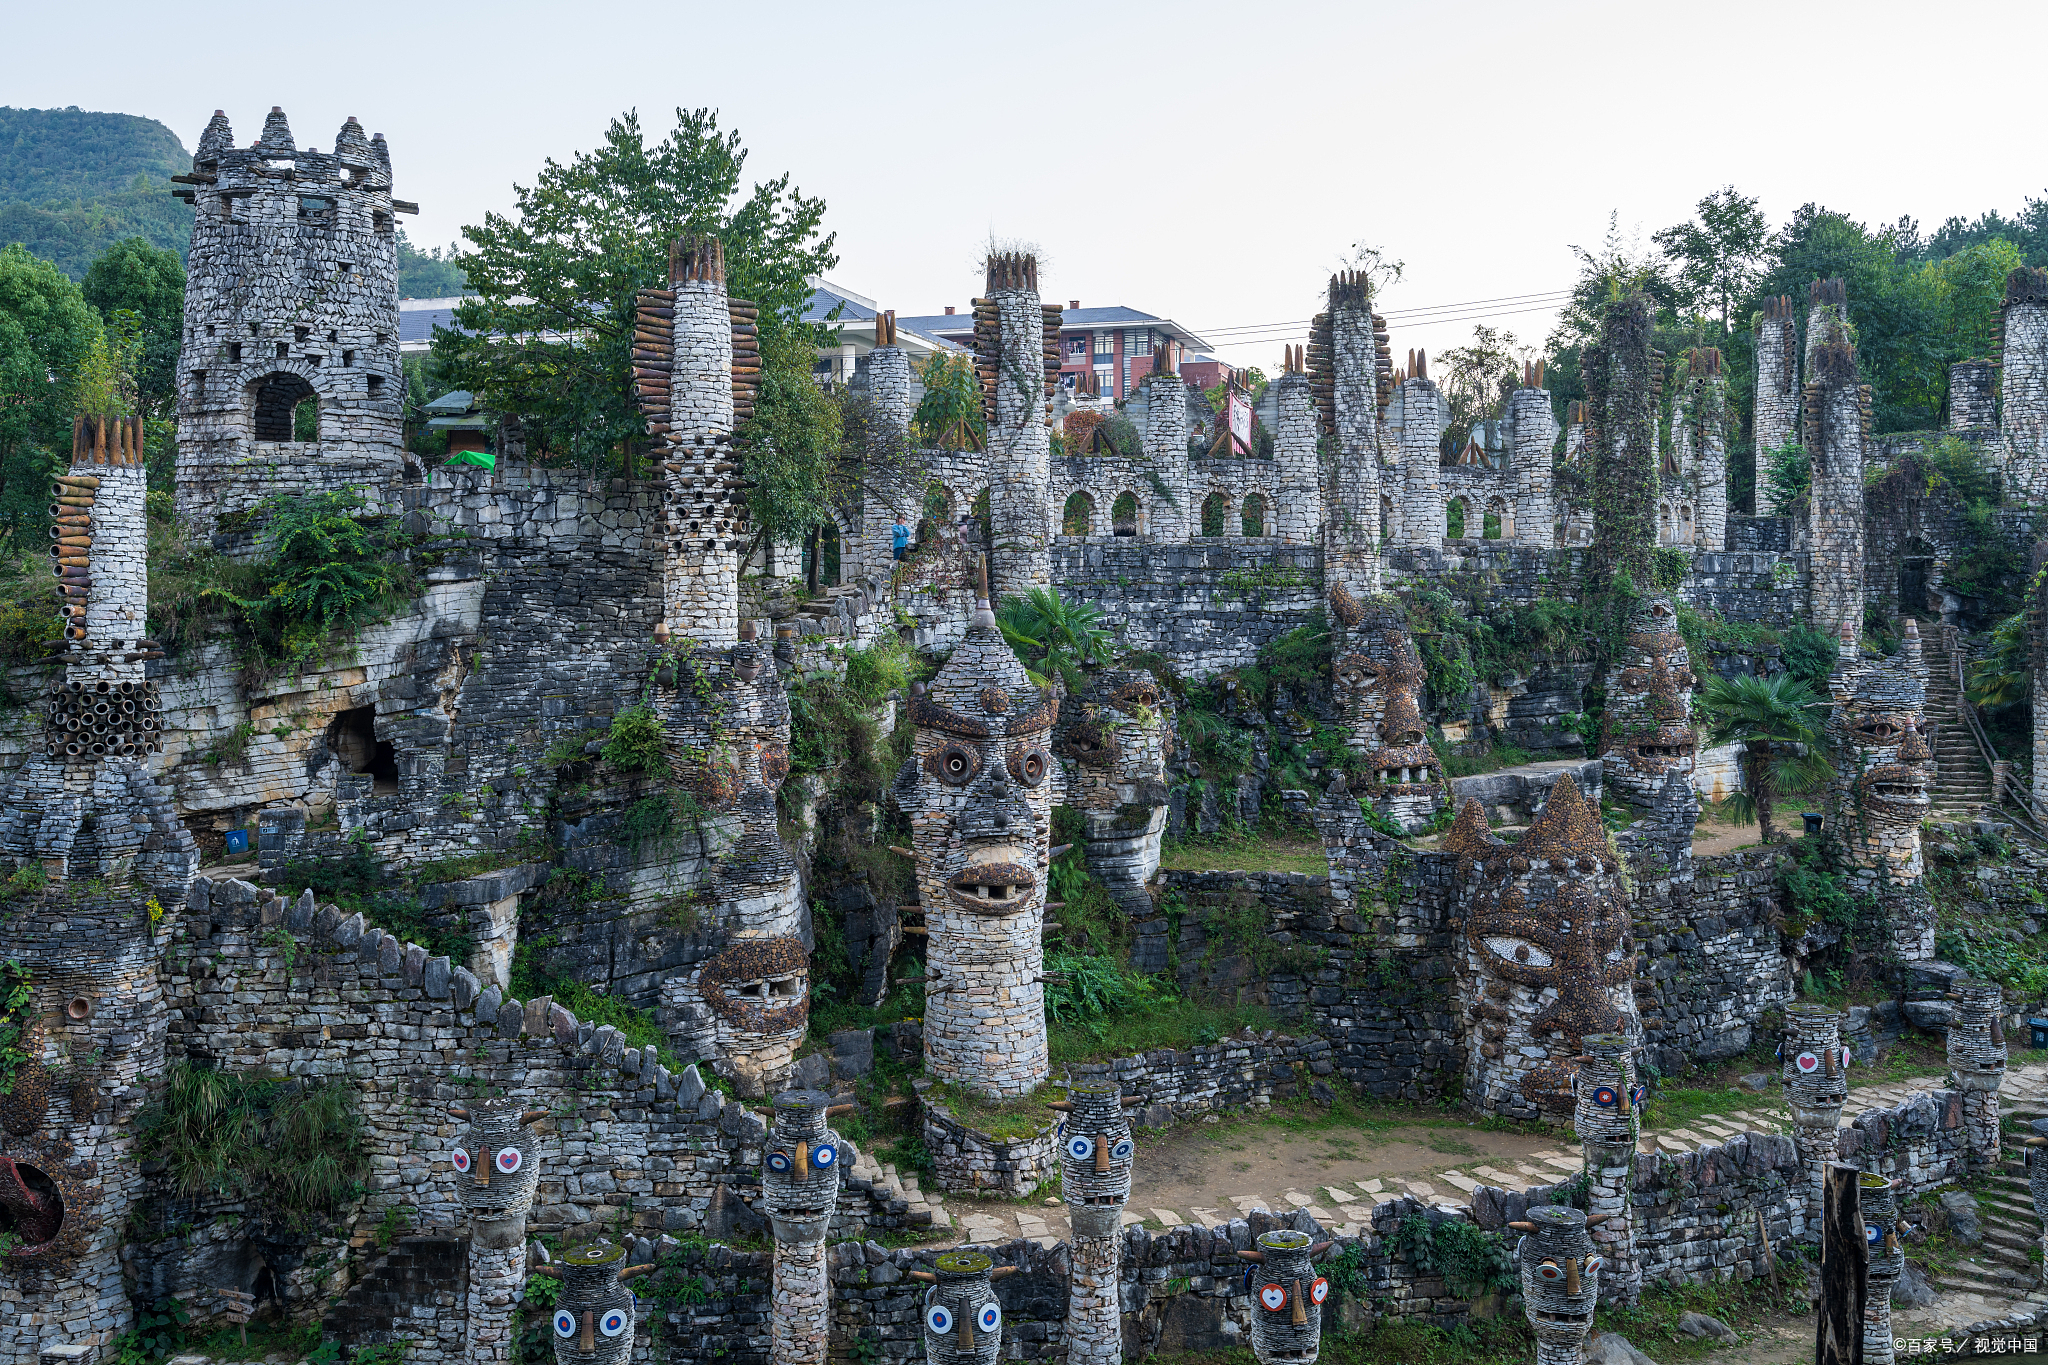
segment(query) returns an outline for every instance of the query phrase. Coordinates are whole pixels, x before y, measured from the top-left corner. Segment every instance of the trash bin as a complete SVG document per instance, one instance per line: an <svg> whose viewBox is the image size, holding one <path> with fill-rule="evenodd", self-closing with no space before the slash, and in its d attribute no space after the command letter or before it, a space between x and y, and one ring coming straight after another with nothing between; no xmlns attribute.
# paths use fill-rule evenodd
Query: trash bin
<svg viewBox="0 0 2048 1365"><path fill-rule="evenodd" d="M249 832L245 829L235 829L225 832L226 852L230 854L246 854L249 849Z"/></svg>
<svg viewBox="0 0 2048 1365"><path fill-rule="evenodd" d="M1804 835L1809 836L1815 836L1822 832L1824 821L1824 813L1810 812L1802 812L1802 818L1804 826Z"/></svg>
<svg viewBox="0 0 2048 1365"><path fill-rule="evenodd" d="M2030 1030L2030 1045L2035 1049L2048 1049L2048 1019L2038 1018L2030 1018L2028 1022Z"/></svg>

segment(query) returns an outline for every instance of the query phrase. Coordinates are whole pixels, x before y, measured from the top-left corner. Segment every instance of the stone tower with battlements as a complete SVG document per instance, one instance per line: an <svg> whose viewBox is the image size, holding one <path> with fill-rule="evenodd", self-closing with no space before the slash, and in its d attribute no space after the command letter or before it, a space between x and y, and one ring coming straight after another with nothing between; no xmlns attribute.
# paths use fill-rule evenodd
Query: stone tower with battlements
<svg viewBox="0 0 2048 1365"><path fill-rule="evenodd" d="M1320 410L1322 433L1335 438L1337 451L1326 507L1326 552L1329 580L1361 601L1381 591L1381 490L1379 422L1393 390L1384 321L1372 313L1372 288L1364 272L1346 271L1330 277L1326 312L1315 319L1304 357L1309 377L1309 391Z"/></svg>
<svg viewBox="0 0 2048 1365"><path fill-rule="evenodd" d="M280 492L358 487L371 490L395 481L409 463L403 447L404 382L399 356L395 214L417 208L393 198L390 156L381 136L367 139L354 117L342 126L332 153L298 149L282 109L273 108L254 144L238 149L225 114L215 112L178 192L196 211L189 252L178 390L178 497L180 512L205 524Z"/></svg>
<svg viewBox="0 0 2048 1365"><path fill-rule="evenodd" d="M1754 319L1756 346L1756 388L1753 419L1754 444L1761 464L1764 454L1797 439L1799 393L1796 321L1790 296L1766 297L1761 311Z"/></svg>
<svg viewBox="0 0 2048 1365"><path fill-rule="evenodd" d="M1670 468L1676 479L1674 494L1673 542L1715 552L1725 548L1727 531L1727 385L1718 348L1697 348L1688 352L1672 410Z"/></svg>
<svg viewBox="0 0 2048 1365"><path fill-rule="evenodd" d="M1808 373L1803 395L1802 440L1812 467L1808 514L1811 543L1811 624L1833 636L1845 627L1861 634L1864 608L1864 454L1870 419L1870 390L1861 381L1847 319L1845 289L1839 278L1814 282L1808 353Z"/></svg>

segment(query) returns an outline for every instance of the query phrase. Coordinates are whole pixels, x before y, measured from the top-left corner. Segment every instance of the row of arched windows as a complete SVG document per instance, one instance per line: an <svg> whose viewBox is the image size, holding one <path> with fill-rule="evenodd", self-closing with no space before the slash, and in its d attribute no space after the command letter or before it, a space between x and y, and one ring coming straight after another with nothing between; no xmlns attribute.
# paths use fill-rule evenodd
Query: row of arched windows
<svg viewBox="0 0 2048 1365"><path fill-rule="evenodd" d="M1222 537L1233 534L1252 537L1275 535L1271 503L1264 494L1253 492L1236 503L1230 495L1219 491L1207 496L1200 508L1200 534L1205 537ZM1096 499L1088 492L1076 491L1065 501L1061 521L1061 533L1070 537L1108 533L1121 536L1146 534L1145 514L1134 493L1127 490L1115 497L1107 529L1099 525Z"/></svg>

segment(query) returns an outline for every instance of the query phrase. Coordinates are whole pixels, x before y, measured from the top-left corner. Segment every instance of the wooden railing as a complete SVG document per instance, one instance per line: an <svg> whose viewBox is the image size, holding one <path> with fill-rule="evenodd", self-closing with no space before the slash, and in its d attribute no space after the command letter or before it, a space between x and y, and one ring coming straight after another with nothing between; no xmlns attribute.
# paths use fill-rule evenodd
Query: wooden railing
<svg viewBox="0 0 2048 1365"><path fill-rule="evenodd" d="M1997 758L1975 705L1969 699L1959 630L1952 623L1941 626L1942 647L1948 652L1951 673L1956 686L1957 710L1996 788ZM2005 783L2004 798L2025 813L2017 818L2036 838L2048 838L2042 831L2048 824L2048 815L2036 806L2029 791L2016 789L2013 783Z"/></svg>

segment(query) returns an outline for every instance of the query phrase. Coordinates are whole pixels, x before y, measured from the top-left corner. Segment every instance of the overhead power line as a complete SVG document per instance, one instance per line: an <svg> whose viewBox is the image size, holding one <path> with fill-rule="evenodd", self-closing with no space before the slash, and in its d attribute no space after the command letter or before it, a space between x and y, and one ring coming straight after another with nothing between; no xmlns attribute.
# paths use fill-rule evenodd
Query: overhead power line
<svg viewBox="0 0 2048 1365"><path fill-rule="evenodd" d="M1570 298L1574 291L1569 289L1526 294L1385 310L1380 315L1391 321L1417 322L1436 314L1451 313L1493 304L1512 303L1528 305L1503 312L1526 312L1531 307L1549 307ZM1313 319L1297 319L1264 323L1192 328L1199 334L1206 336L1223 336L1243 332L1263 332L1278 328L1298 328L1308 326Z"/></svg>

